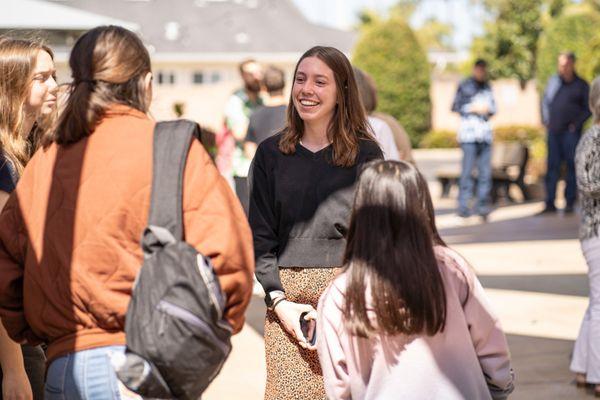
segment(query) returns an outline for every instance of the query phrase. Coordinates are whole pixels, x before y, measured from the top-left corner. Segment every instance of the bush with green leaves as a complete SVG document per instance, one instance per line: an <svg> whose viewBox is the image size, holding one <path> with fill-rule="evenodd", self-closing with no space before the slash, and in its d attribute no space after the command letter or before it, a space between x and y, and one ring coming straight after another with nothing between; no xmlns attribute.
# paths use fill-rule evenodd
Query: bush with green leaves
<svg viewBox="0 0 600 400"><path fill-rule="evenodd" d="M508 125L494 128L494 140L500 142L517 142L528 143L545 138L545 131L541 127L526 125Z"/></svg>
<svg viewBox="0 0 600 400"><path fill-rule="evenodd" d="M556 72L558 55L564 51L574 51L578 60L576 65L579 74L588 81L600 72L600 63L598 55L600 48L600 36L598 32L598 27L600 23L600 16L597 12L589 11L582 11L575 13L566 13L557 18L552 20L540 39L538 54L537 79L541 94L544 90L548 80Z"/></svg>
<svg viewBox="0 0 600 400"><path fill-rule="evenodd" d="M417 145L422 137L429 129L431 125L430 74L430 67L425 52L418 42L413 32L404 20L396 17L392 17L386 20L373 20L363 26L361 32L359 40L354 50L353 63L371 75L377 84L378 92L378 110L391 115L398 119L409 135L413 146Z"/></svg>
<svg viewBox="0 0 600 400"><path fill-rule="evenodd" d="M433 130L426 133L422 138L419 144L420 148L434 149L438 149L453 148L459 147L457 140L457 136L456 132L448 130Z"/></svg>

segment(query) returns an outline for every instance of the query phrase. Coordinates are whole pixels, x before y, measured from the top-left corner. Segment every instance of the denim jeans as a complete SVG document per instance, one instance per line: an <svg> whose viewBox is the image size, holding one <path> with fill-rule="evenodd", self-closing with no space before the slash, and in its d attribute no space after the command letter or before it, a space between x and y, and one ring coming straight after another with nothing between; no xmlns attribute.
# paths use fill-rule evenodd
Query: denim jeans
<svg viewBox="0 0 600 400"><path fill-rule="evenodd" d="M473 192L473 180L472 176L473 168L477 167L477 198L476 213L480 215L487 215L489 212L489 200L492 182L491 159L491 143L483 142L470 142L468 143L461 143L463 154L461 175L459 185L459 212L462 214L470 214L470 209L469 205Z"/></svg>
<svg viewBox="0 0 600 400"><path fill-rule="evenodd" d="M546 191L546 206L553 207L554 205L557 184L560 176L560 169L563 162L566 164L567 172L565 193L564 194L566 200L567 206L572 206L576 199L577 189L576 184L575 165L574 161L576 148L580 138L581 134L577 132L564 132L558 133L548 132L547 141L548 148L547 171L545 179Z"/></svg>
<svg viewBox="0 0 600 400"><path fill-rule="evenodd" d="M48 368L45 389L45 400L121 400L118 385L117 378L110 360L111 353L124 352L125 346L108 346L74 352L53 360Z"/></svg>

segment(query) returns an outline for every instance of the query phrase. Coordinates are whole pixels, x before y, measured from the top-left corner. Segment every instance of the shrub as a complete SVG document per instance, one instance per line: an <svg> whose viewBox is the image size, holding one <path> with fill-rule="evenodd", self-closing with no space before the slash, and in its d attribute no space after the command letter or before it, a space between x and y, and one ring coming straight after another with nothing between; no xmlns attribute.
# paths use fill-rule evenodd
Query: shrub
<svg viewBox="0 0 600 400"><path fill-rule="evenodd" d="M511 125L498 127L494 129L494 138L495 142L510 142L517 141L527 144L529 149L529 157L527 169L527 173L533 177L535 181L545 174L547 153L546 140L546 134L544 129L536 126L518 125Z"/></svg>
<svg viewBox="0 0 600 400"><path fill-rule="evenodd" d="M504 142L511 142L515 141L528 143L545 138L545 131L541 127L522 125L511 125L507 126L498 127L494 129L494 137L495 141Z"/></svg>
<svg viewBox="0 0 600 400"><path fill-rule="evenodd" d="M457 140L456 136L456 132L445 130L432 130L423 136L419 145L419 147L424 148L455 148L459 146Z"/></svg>
<svg viewBox="0 0 600 400"><path fill-rule="evenodd" d="M430 67L425 52L419 44L413 32L404 20L396 17L383 21L375 20L363 26L359 40L354 51L353 61L356 66L369 73L377 83L378 91L378 110L390 114L398 119L407 132L411 139L413 146L417 145L424 133L430 129L431 120L430 79Z"/></svg>

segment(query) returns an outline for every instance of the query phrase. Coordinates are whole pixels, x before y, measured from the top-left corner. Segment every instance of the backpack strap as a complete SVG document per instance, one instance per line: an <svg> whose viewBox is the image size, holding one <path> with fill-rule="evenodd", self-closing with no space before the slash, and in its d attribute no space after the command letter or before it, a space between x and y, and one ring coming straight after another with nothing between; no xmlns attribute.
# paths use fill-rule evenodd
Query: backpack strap
<svg viewBox="0 0 600 400"><path fill-rule="evenodd" d="M183 177L187 158L192 138L198 136L199 128L196 123L186 120L176 120L157 123L154 131L153 142L153 171L150 210L147 227L143 234L142 241L142 247L145 255L149 256L155 250L169 243L183 240Z"/></svg>

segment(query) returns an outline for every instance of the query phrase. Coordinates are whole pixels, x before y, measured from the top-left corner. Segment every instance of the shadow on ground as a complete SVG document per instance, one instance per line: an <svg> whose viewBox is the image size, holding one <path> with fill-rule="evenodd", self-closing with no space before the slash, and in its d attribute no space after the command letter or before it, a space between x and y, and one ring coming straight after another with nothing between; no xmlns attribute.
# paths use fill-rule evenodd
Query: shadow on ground
<svg viewBox="0 0 600 400"><path fill-rule="evenodd" d="M542 275L477 275L484 288L511 290L523 291L541 293L587 297L589 294L589 286L587 274L546 274Z"/></svg>
<svg viewBox="0 0 600 400"><path fill-rule="evenodd" d="M576 214L568 216L559 215L545 216L529 216L467 226L462 226L440 229L440 233L443 238L449 245L456 244L479 243L491 243L523 241L565 240L576 239L578 230L579 218Z"/></svg>
<svg viewBox="0 0 600 400"><path fill-rule="evenodd" d="M508 335L508 341L511 352L512 362L516 375L516 381L515 390L510 400L567 399L572 400L593 398L592 392L576 388L573 381L573 375L569 370L570 359L573 345L573 341L514 335Z"/></svg>

